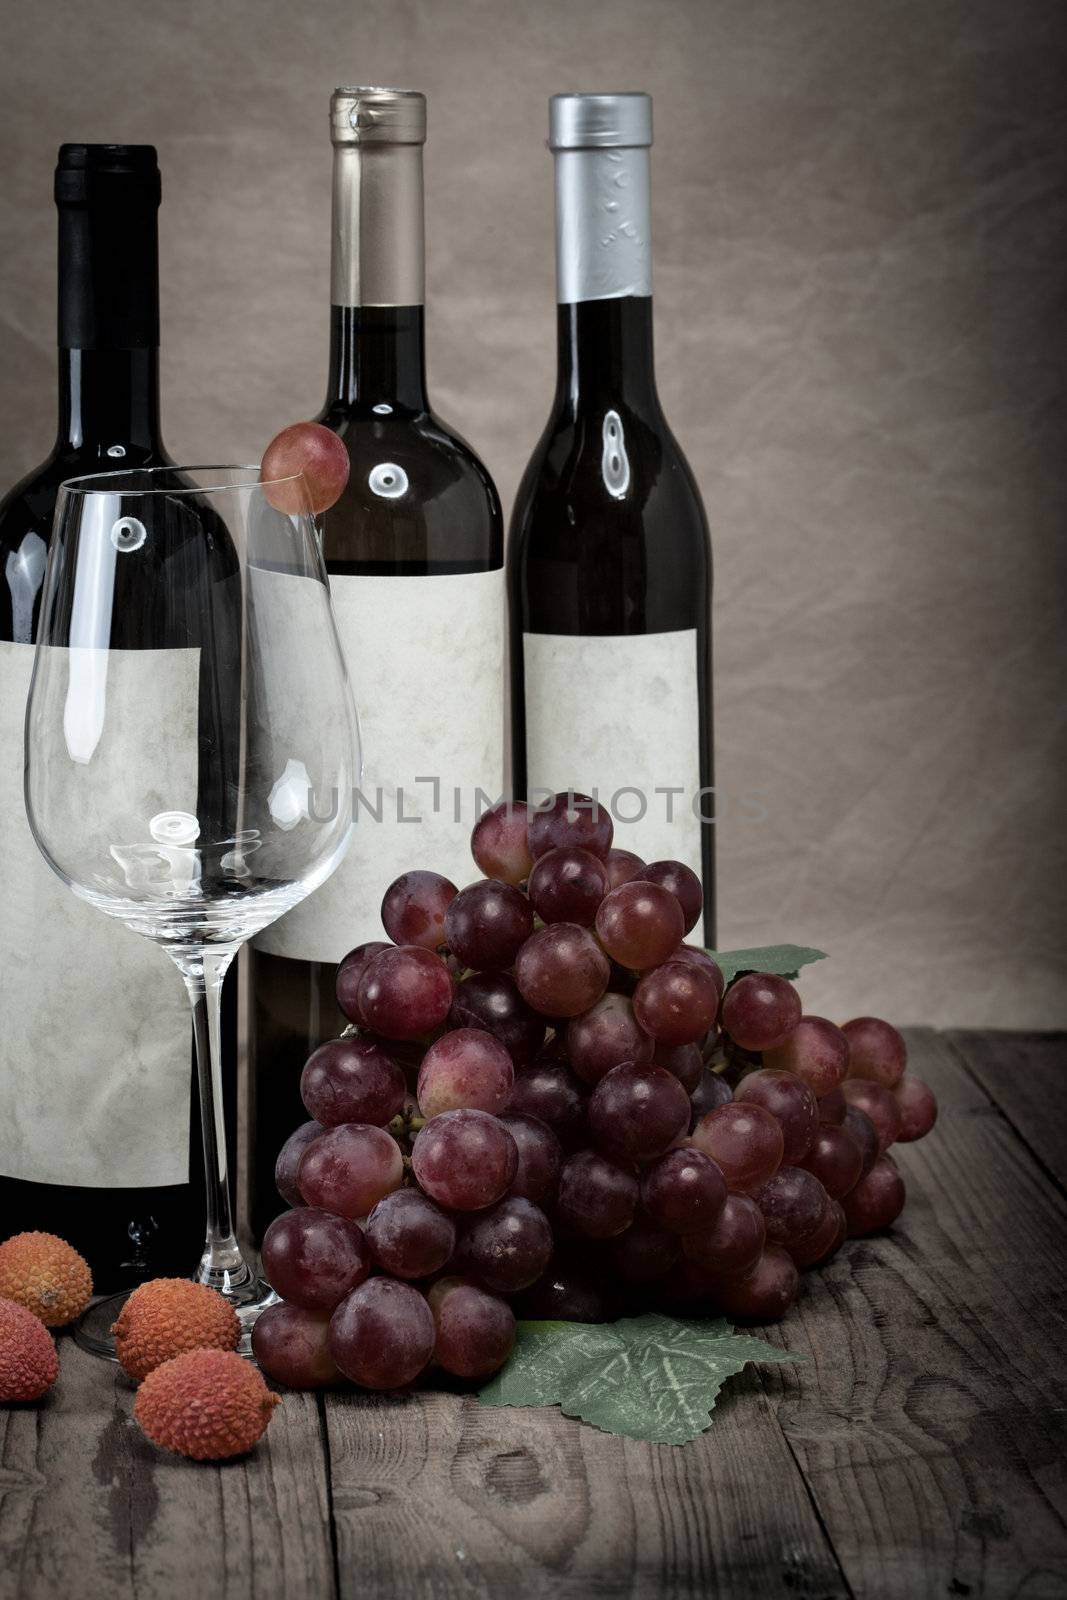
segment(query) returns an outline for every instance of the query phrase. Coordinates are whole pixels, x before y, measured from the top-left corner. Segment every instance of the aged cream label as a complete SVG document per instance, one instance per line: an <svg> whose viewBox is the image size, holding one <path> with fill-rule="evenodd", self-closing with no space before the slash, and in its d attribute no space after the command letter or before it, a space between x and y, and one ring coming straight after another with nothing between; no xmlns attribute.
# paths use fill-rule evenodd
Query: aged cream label
<svg viewBox="0 0 1067 1600"><path fill-rule="evenodd" d="M33 646L0 641L0 877L4 898L0 968L0 1174L30 1181L89 1187L151 1187L187 1182L190 1156L191 1028L188 1000L178 973L164 951L76 897L47 865L29 831L23 800L24 716L33 663ZM113 836L103 822L115 816L115 783L147 768L155 772L154 810L195 807L198 650L112 651L68 651L73 670L65 682L63 731L76 780L69 788L72 850L91 836L98 816L102 839ZM124 794L131 800L137 782L127 782Z"/></svg>
<svg viewBox="0 0 1067 1600"><path fill-rule="evenodd" d="M479 875L470 853L469 834L478 814L502 796L504 768L505 620L504 573L499 570L472 574L416 576L332 576L331 591L339 635L344 649L360 724L364 768L356 797L354 838L338 870L295 909L255 938L256 949L304 961L337 962L356 944L384 937L380 916L381 899L388 885L406 869L431 868L462 886Z"/></svg>
<svg viewBox="0 0 1067 1600"><path fill-rule="evenodd" d="M592 793L611 810L615 823L615 844L640 854L645 860L678 859L701 875L700 808L710 818L714 810L711 797L700 797L697 630L681 630L654 634L619 636L524 635L524 653L528 794L536 802L540 791Z"/></svg>

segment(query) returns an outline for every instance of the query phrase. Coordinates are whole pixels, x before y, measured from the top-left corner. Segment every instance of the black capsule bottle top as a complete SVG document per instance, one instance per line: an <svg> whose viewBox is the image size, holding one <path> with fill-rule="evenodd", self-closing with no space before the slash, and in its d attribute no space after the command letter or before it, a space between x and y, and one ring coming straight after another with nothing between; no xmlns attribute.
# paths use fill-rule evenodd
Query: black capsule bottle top
<svg viewBox="0 0 1067 1600"><path fill-rule="evenodd" d="M66 144L61 146L55 174L55 197L59 220L58 306L58 344L64 349L135 349L159 346L157 213L162 193L156 151L153 146Z"/></svg>

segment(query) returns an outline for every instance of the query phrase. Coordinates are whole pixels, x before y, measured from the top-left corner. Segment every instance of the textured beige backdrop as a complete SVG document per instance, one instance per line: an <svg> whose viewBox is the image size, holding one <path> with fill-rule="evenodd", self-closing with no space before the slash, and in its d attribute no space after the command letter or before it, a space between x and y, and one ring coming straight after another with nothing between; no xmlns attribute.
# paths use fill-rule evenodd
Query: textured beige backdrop
<svg viewBox="0 0 1067 1600"><path fill-rule="evenodd" d="M9 482L47 448L53 427L54 153L61 140L154 141L161 151L165 437L177 457L255 459L270 433L319 406L326 374L330 91L336 82L401 82L427 91L430 368L437 405L483 453L507 503L548 409L554 356L550 160L544 149L547 95L563 88L645 88L656 96L655 215L658 362L664 401L705 491L716 548L718 760L726 807L720 839L723 942L795 938L833 953L804 985L809 1008L838 1015L871 1008L905 1021L1044 1026L1067 1023L1064 898L1063 320L1063 5L908 0L530 0L243 0L239 3L4 2L0 103L0 481ZM745 822L739 800L762 789L768 818Z"/></svg>

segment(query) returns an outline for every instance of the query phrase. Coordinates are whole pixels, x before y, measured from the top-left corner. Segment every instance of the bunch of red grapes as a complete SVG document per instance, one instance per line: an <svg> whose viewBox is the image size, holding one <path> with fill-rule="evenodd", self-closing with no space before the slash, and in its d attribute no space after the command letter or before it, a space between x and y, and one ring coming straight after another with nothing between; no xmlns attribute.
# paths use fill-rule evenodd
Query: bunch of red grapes
<svg viewBox="0 0 1067 1600"><path fill-rule="evenodd" d="M765 1322L782 1317L797 1297L800 1271L827 1261L847 1238L889 1226L904 1206L905 1186L888 1147L925 1136L937 1116L933 1092L907 1071L905 1041L889 1023L865 1016L841 1026L803 1013L796 989L783 977L750 971L726 986L718 964L685 938L702 915L701 884L691 869L673 860L649 864L613 846L611 817L589 798L568 794L537 810L515 802L492 809L473 828L472 853L485 878L462 889L432 871L405 872L385 893L381 918L391 941L357 947L337 970L337 1001L354 1026L309 1057L300 1085L310 1120L290 1137L277 1160L277 1188L292 1208L270 1226L263 1243L264 1270L282 1300L255 1324L254 1353L271 1376L301 1388L348 1379L371 1390L404 1387L433 1364L463 1379L483 1379L508 1360L517 1316L598 1321L629 1311L675 1308Z"/></svg>

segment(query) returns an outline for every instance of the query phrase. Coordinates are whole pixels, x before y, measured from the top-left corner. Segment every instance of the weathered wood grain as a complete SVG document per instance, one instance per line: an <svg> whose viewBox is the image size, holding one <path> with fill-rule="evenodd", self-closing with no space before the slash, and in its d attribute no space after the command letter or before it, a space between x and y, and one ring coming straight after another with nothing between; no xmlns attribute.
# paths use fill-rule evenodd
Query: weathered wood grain
<svg viewBox="0 0 1067 1600"><path fill-rule="evenodd" d="M1067 1187L1067 1035L965 1030L953 1030L944 1035L960 1053L968 1069L1037 1158L1062 1186Z"/></svg>
<svg viewBox="0 0 1067 1600"><path fill-rule="evenodd" d="M383 1597L522 1596L524 1600L596 1596L837 1596L848 1592L757 1379L745 1373L720 1404L710 1433L686 1447L654 1446L607 1436L549 1410L485 1409L468 1397L437 1393L394 1402L340 1395L326 1400L339 1560L339 1587L343 1600Z"/></svg>
<svg viewBox="0 0 1067 1600"><path fill-rule="evenodd" d="M218 1466L182 1460L152 1446L131 1417L135 1389L113 1366L84 1353L68 1337L61 1339L61 1377L53 1393L37 1406L0 1408L0 1597L4 1600L62 1600L68 1596L99 1596L111 1600L234 1600L332 1596L334 1581L327 1486L317 1401L310 1396L288 1395L272 1420L268 1436L244 1459Z"/></svg>
<svg viewBox="0 0 1067 1600"><path fill-rule="evenodd" d="M1063 1372L1067 1294L1063 1269L1067 1209L1062 1198L946 1042L925 1031L911 1037L912 1065L940 1096L941 1118L930 1139L897 1152L908 1184L908 1208L886 1236L853 1242L809 1285L798 1310L774 1336L811 1354L810 1364L764 1369L764 1385L777 1399L777 1415L812 1492L849 1584L858 1597L961 1595L1058 1600L1067 1592L1067 1387Z"/></svg>

